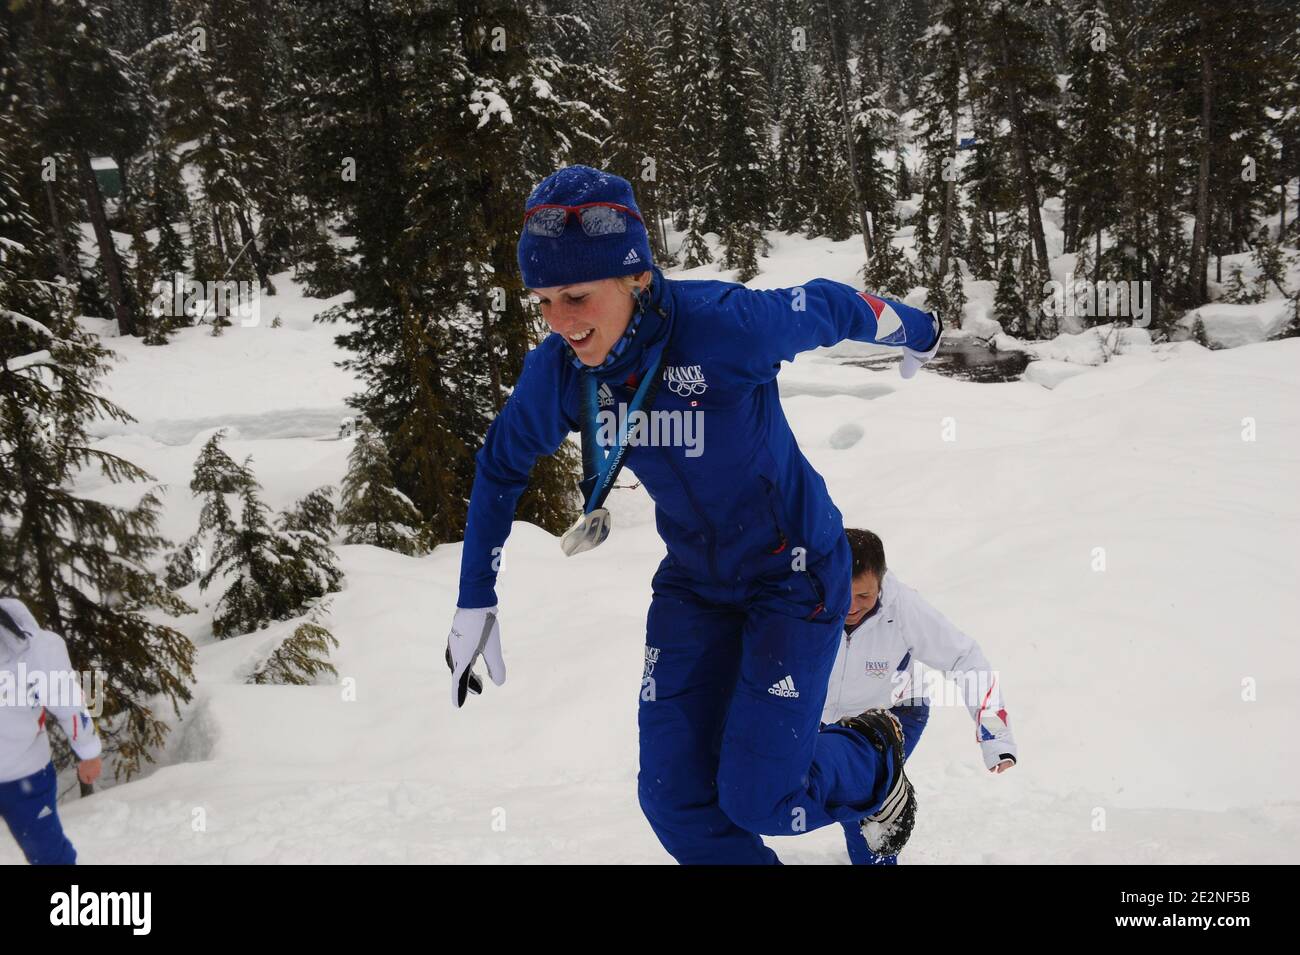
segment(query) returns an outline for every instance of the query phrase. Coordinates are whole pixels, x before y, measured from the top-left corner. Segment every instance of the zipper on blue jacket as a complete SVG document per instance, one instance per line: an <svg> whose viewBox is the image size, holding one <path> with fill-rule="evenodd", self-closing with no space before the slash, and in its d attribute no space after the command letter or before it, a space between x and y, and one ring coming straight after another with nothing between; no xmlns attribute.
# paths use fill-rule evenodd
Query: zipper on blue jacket
<svg viewBox="0 0 1300 955"><path fill-rule="evenodd" d="M672 459L671 448L661 447L660 449L665 456L665 460L681 485L684 495L700 522L707 530L707 556L709 568L714 581L720 580L716 564L716 531L704 515L690 491L687 483Z"/></svg>

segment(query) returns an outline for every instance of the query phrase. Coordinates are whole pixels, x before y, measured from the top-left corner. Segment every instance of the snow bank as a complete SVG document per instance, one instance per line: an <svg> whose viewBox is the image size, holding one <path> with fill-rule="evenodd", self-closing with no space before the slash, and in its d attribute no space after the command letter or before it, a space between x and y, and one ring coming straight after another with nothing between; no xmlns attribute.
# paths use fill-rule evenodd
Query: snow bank
<svg viewBox="0 0 1300 955"><path fill-rule="evenodd" d="M1214 346L1229 348L1265 341L1280 333L1286 326L1291 314L1291 304L1279 298L1254 304L1211 303L1189 312L1176 323L1185 335L1191 337L1197 318L1203 322L1207 340Z"/></svg>

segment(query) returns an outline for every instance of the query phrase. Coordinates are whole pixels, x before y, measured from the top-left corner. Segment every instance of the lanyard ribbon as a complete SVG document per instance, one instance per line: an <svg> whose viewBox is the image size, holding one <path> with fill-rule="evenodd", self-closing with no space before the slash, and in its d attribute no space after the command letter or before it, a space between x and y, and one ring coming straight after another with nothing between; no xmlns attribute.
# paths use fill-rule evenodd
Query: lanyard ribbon
<svg viewBox="0 0 1300 955"><path fill-rule="evenodd" d="M649 409L658 388L664 350L661 346L636 389L626 415L620 423L615 444L606 450L598 441L599 382L592 371L583 371L581 421L582 460L584 477L578 484L584 498L584 514L589 514L602 507L623 465L629 445L630 433L629 423L636 412Z"/></svg>

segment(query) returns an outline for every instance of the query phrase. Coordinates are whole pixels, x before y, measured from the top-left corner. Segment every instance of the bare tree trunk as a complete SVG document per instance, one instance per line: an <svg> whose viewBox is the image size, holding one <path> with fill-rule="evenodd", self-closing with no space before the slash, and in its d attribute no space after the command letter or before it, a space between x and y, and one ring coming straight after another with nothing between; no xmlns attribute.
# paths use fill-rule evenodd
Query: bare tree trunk
<svg viewBox="0 0 1300 955"><path fill-rule="evenodd" d="M863 240L867 266L870 267L874 249L867 213L861 193L856 156L852 118L849 114L849 102L847 88L841 67L836 40L836 29L829 0L826 1L826 9L828 24L828 33L830 37L836 77L841 102L848 159Z"/></svg>
<svg viewBox="0 0 1300 955"><path fill-rule="evenodd" d="M1012 83L1005 92L1008 98L1013 142L1020 168L1021 185L1028 218L1028 226L1040 267L1046 277L1049 270L1047 251L1034 174L1029 151L1028 138L1018 90ZM1009 71L1009 55L1005 28L999 32L999 44L1003 69Z"/></svg>
<svg viewBox="0 0 1300 955"><path fill-rule="evenodd" d="M43 183L49 209L56 253L59 264L60 273L72 284L74 291L78 288L80 278L79 270L74 270L68 256L60 214L52 183L47 180ZM1283 191L1285 206L1285 187Z"/></svg>
<svg viewBox="0 0 1300 955"><path fill-rule="evenodd" d="M1096 233L1094 273L1093 278L1094 286L1100 281L1102 248L1102 227L1098 225Z"/></svg>
<svg viewBox="0 0 1300 955"><path fill-rule="evenodd" d="M1287 195L1288 181L1284 179L1281 184L1280 191L1280 222L1278 238L1279 244L1286 231Z"/></svg>
<svg viewBox="0 0 1300 955"><path fill-rule="evenodd" d="M119 325L119 335L133 336L138 334L134 315L127 293L121 263L116 250L108 224L101 194L91 166L90 159L84 148L77 146L73 151L78 176L91 219L104 270L107 278L116 320Z"/></svg>
<svg viewBox="0 0 1300 955"><path fill-rule="evenodd" d="M946 276L951 247L951 238L955 213L955 200L956 154L959 143L958 121L960 72L958 70L958 80L951 91L949 110L951 122L951 141L952 151L950 157L954 165L949 176L945 177L945 190L940 242L940 256L937 276L941 279Z"/></svg>
<svg viewBox="0 0 1300 955"><path fill-rule="evenodd" d="M212 228L214 243L219 259L223 262L228 261L225 239L220 224L220 220L216 203L209 203L211 229Z"/></svg>
<svg viewBox="0 0 1300 955"><path fill-rule="evenodd" d="M236 218L242 241L245 246L253 264L261 288L267 295L275 295L275 289L270 280L266 264L260 252L256 238L248 219L243 209L237 207L235 211Z"/></svg>
<svg viewBox="0 0 1300 955"><path fill-rule="evenodd" d="M1207 29L1203 13L1201 19L1201 80L1202 84L1201 143L1197 185L1196 210L1192 246L1192 287L1202 302L1208 298L1207 274L1208 258L1209 206L1209 189L1211 126L1213 116L1212 101L1213 74L1206 34Z"/></svg>
<svg viewBox="0 0 1300 955"><path fill-rule="evenodd" d="M504 403L502 392L502 377L499 357L495 347L496 336L492 319L494 314L480 295L480 300L483 307L483 349L487 360L494 410L499 413ZM493 262L494 267L498 270L492 274L497 275L510 274L500 268L501 262ZM512 296L507 296L506 308L511 310L512 304L517 310L519 306L514 303ZM483 278L491 279L484 274L484 270L479 270L480 284ZM503 314L503 319L508 320L508 316Z"/></svg>

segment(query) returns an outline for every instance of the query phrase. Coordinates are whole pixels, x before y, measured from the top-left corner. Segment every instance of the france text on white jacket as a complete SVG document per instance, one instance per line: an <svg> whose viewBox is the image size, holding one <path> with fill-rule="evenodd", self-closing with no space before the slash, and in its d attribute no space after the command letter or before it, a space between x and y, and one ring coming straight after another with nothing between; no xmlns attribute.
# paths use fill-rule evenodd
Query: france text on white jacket
<svg viewBox="0 0 1300 955"><path fill-rule="evenodd" d="M51 753L45 726L47 715L53 715L59 722L76 755L83 760L99 756L102 749L90 712L85 708L80 677L73 671L63 638L40 627L22 602L11 598L0 598L0 608L16 626L16 631L0 624L0 782L10 782L39 772L50 761Z"/></svg>

